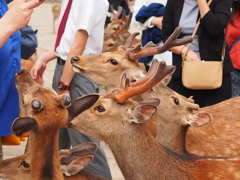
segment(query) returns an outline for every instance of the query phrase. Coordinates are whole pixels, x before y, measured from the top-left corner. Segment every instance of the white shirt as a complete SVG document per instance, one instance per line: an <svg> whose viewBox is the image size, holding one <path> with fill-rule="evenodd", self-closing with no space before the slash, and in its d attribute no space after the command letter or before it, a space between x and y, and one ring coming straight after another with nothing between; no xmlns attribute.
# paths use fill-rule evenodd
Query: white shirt
<svg viewBox="0 0 240 180"><path fill-rule="evenodd" d="M143 5L147 6L151 4L152 3L160 3L165 6L167 2L167 0L136 0L134 6L133 10L133 14L131 22L131 24L138 28L140 30L146 30L146 29L154 27L155 26L151 25L152 17L151 17L143 24L135 20L135 17L139 10ZM167 51L161 54L153 55L155 56L153 58L157 59L159 61L165 61L167 65L171 65L172 63L172 53L169 51ZM162 40L161 42L156 45L160 46L163 45L163 44ZM151 61L148 65L150 66L151 65Z"/></svg>
<svg viewBox="0 0 240 180"><path fill-rule="evenodd" d="M101 53L103 44L104 29L104 25L108 10L109 4L107 0L73 0L66 25L65 30L63 34L59 45L56 50L56 55L66 60L72 44L74 42L75 34L78 30L82 29L87 31L89 37L82 55L97 54ZM60 14L60 22L68 2L68 0L62 0L62 6Z"/></svg>

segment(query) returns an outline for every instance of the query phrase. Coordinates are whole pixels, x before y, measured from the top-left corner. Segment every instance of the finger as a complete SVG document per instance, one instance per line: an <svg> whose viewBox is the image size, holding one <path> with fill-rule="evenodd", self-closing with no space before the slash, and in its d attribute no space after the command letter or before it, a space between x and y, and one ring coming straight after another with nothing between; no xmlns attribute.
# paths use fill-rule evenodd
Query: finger
<svg viewBox="0 0 240 180"><path fill-rule="evenodd" d="M30 8L29 10L29 14L30 16L33 12L34 11L33 8Z"/></svg>
<svg viewBox="0 0 240 180"><path fill-rule="evenodd" d="M35 7L39 4L39 0L27 0L26 3L27 7L31 9Z"/></svg>
<svg viewBox="0 0 240 180"><path fill-rule="evenodd" d="M32 68L31 71L31 76L34 78L32 79L36 79L36 72L34 68Z"/></svg>

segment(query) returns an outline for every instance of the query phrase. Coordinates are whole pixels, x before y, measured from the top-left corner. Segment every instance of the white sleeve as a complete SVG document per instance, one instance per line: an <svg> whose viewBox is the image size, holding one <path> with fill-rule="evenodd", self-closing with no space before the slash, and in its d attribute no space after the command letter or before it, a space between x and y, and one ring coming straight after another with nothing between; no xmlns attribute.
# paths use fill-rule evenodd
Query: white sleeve
<svg viewBox="0 0 240 180"><path fill-rule="evenodd" d="M138 12L143 5L147 6L148 4L147 0L136 0L134 6L133 10L133 14L131 22L132 26L133 25L140 30L145 30L154 26L151 25L152 17L151 17L143 24L137 21L136 21L135 17Z"/></svg>

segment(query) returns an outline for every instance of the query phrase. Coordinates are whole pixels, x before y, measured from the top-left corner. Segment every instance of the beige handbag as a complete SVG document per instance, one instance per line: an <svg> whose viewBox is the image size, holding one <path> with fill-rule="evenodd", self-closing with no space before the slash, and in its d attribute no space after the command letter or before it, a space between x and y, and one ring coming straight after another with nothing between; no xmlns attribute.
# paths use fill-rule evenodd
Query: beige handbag
<svg viewBox="0 0 240 180"><path fill-rule="evenodd" d="M189 89L199 90L216 89L220 87L221 87L222 83L223 71L223 60L224 62L226 43L224 39L224 44L223 44L221 61L209 61L195 62L185 61L186 55L188 51L191 44L191 43L188 44L186 53L182 56L182 82L185 87ZM192 35L192 37L194 37L196 33L198 27L200 23L200 19L199 19L197 24ZM210 0L208 4L212 3L211 2Z"/></svg>

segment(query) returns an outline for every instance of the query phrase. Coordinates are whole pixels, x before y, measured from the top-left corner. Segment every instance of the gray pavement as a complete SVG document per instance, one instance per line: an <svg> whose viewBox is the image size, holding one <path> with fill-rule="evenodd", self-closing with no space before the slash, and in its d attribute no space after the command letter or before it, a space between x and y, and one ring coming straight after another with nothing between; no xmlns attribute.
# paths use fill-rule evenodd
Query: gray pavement
<svg viewBox="0 0 240 180"><path fill-rule="evenodd" d="M39 45L37 51L37 57L39 57L44 53L50 49L53 48L56 36L57 35L53 33L53 17L51 8L56 3L49 2L45 2L45 3L35 9L32 15L32 18L29 24L33 27L34 30L38 28L37 38L38 36L38 41ZM107 156L108 163L109 163L113 179L114 180L124 180L124 179L111 151L107 145L103 142L100 143L103 147ZM26 142L24 142L20 144L22 145L14 146L3 146L4 155L4 159L15 157L24 153ZM56 61L57 60L55 60L48 63L47 68L44 74L44 78L45 80L43 84L44 86L51 87L52 79L53 74ZM136 32L137 30L132 27L130 30L132 32ZM58 19L55 24L55 29L57 29L58 25ZM104 94L104 89L100 92Z"/></svg>

